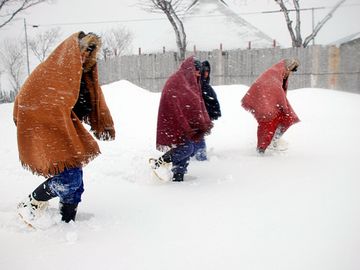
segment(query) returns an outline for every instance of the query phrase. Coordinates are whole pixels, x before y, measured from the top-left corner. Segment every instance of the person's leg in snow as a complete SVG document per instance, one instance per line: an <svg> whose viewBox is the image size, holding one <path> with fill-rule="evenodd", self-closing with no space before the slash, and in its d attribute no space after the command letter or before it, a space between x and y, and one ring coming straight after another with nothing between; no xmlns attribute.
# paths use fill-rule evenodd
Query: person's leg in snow
<svg viewBox="0 0 360 270"><path fill-rule="evenodd" d="M40 185L22 202L18 205L19 213L22 217L30 220L36 219L41 213L41 211L46 209L48 203L47 201L55 197L60 197L60 213L62 217L62 221L69 222L75 219L78 204L81 200L81 196L84 190L83 187L83 174L81 168L65 169L63 172L48 179ZM27 212L25 217L24 217L24 210Z"/></svg>
<svg viewBox="0 0 360 270"><path fill-rule="evenodd" d="M29 194L27 198L21 202L18 206L19 209L25 210L25 214L24 212L19 213L24 219L28 219L31 220L35 219L41 215L43 211L47 209L48 205L48 200L53 199L51 198L57 197L50 191L48 183L49 183L49 179L43 183L36 188L31 194Z"/></svg>
<svg viewBox="0 0 360 270"><path fill-rule="evenodd" d="M83 184L83 173L81 168L74 168L66 170L60 174L52 177L49 183L50 188L54 194L56 194L60 199L60 213L62 216L62 220L66 222L75 221L75 218L77 210L77 205L81 200L81 196L84 191Z"/></svg>
<svg viewBox="0 0 360 270"><path fill-rule="evenodd" d="M77 212L77 208L78 204L68 204L60 202L59 205L59 207L60 213L62 217L62 221L68 223L71 221L75 221L76 214Z"/></svg>
<svg viewBox="0 0 360 270"><path fill-rule="evenodd" d="M263 154L271 142L275 133L277 127L278 121L279 120L275 118L274 120L270 121L259 122L258 125L257 136L258 140L257 145L257 152L261 154Z"/></svg>
<svg viewBox="0 0 360 270"><path fill-rule="evenodd" d="M166 163L172 162L172 170L173 176L171 180L175 182L180 182L184 180L184 175L187 171L187 168L189 164L190 157L194 155L194 142L188 140L186 143L177 146L177 147L173 148L167 152L162 156L154 161L151 166L155 170Z"/></svg>
<svg viewBox="0 0 360 270"><path fill-rule="evenodd" d="M205 138L204 138L198 142L194 142L194 153L195 159L199 161L203 161L207 160L207 156L206 145Z"/></svg>
<svg viewBox="0 0 360 270"><path fill-rule="evenodd" d="M269 146L268 147L269 149L281 151L287 150L287 144L284 140L280 140L282 136L284 133L284 129L282 125L278 125L276 129L275 133Z"/></svg>
<svg viewBox="0 0 360 270"><path fill-rule="evenodd" d="M288 149L285 142L281 143L280 139L287 130L291 125L292 120L289 116L285 115L280 115L271 121L263 122L258 122L258 143L257 148L257 152L263 154L270 144L273 149L284 150Z"/></svg>
<svg viewBox="0 0 360 270"><path fill-rule="evenodd" d="M30 223L35 220L41 217L48 206L48 200L53 199L51 198L57 197L51 191L48 184L50 179L48 179L40 185L22 201L18 205L18 213L23 220L27 223Z"/></svg>
<svg viewBox="0 0 360 270"><path fill-rule="evenodd" d="M170 150L163 155L157 159L150 159L153 160L152 168L154 169L158 169L161 166L165 164L173 162L172 161L171 154L172 150Z"/></svg>
<svg viewBox="0 0 360 270"><path fill-rule="evenodd" d="M171 156L172 149L171 149L164 154L158 158L150 158L149 161L150 166L153 171L153 173L156 177L157 178L162 181L168 181L170 177L170 173L169 169L172 161Z"/></svg>
<svg viewBox="0 0 360 270"><path fill-rule="evenodd" d="M176 182L180 182L183 181L184 175L187 171L187 168L189 164L190 158L190 157L194 155L194 149L195 151L194 142L190 141L187 141L187 142L172 149L172 161L173 165L172 169L173 175L172 181Z"/></svg>
<svg viewBox="0 0 360 270"><path fill-rule="evenodd" d="M284 114L279 116L278 121L277 129L276 130L273 138L271 142L270 146L273 150L282 151L283 151L287 150L288 146L287 142L281 138L283 135L292 124L294 120L288 115Z"/></svg>

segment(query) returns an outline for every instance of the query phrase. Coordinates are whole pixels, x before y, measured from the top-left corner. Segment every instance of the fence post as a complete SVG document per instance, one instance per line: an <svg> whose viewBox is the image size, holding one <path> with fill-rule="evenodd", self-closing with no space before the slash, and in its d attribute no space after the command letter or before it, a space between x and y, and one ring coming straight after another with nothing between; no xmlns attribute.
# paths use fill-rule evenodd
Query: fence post
<svg viewBox="0 0 360 270"><path fill-rule="evenodd" d="M141 55L141 47L139 47L138 50L138 54Z"/></svg>
<svg viewBox="0 0 360 270"><path fill-rule="evenodd" d="M250 51L251 47L251 41L249 41L248 44L248 48Z"/></svg>
<svg viewBox="0 0 360 270"><path fill-rule="evenodd" d="M218 78L217 79L218 84L222 85L223 83L224 85L224 64L223 49L223 45L224 44L220 43L220 48L218 56L218 61L217 66L218 64L217 70L217 74L216 74Z"/></svg>
<svg viewBox="0 0 360 270"><path fill-rule="evenodd" d="M331 46L330 48L329 46L329 52L328 69L330 72L330 74L329 79L327 84L330 89L336 89L338 82L339 67L340 61L340 48L339 48L335 46Z"/></svg>

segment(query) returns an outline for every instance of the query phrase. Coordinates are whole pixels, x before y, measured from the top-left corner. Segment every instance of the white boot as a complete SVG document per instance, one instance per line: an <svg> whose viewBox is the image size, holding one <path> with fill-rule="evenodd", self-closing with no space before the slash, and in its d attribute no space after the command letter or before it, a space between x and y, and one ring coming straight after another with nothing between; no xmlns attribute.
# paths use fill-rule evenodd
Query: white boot
<svg viewBox="0 0 360 270"><path fill-rule="evenodd" d="M150 158L149 161L149 163L152 169L154 170L158 169L162 166L166 166L167 163L164 161L162 157L157 158L159 159Z"/></svg>
<svg viewBox="0 0 360 270"><path fill-rule="evenodd" d="M169 181L171 177L171 170L170 172L171 167L171 163L168 163L164 161L162 157L161 157L157 159L151 158L149 159L149 163L153 173L159 180L164 181Z"/></svg>
<svg viewBox="0 0 360 270"><path fill-rule="evenodd" d="M36 220L40 218L43 215L49 204L47 201L37 201L37 200L33 198L32 194L29 194L24 200L19 203L17 207L19 216L23 219L26 223L31 224Z"/></svg>
<svg viewBox="0 0 360 270"><path fill-rule="evenodd" d="M268 148L271 150L280 151L286 151L288 148L288 144L285 140L281 139L283 132L281 126L278 126L273 137L271 142Z"/></svg>
<svg viewBox="0 0 360 270"><path fill-rule="evenodd" d="M268 148L271 150L278 151L286 151L288 148L288 143L284 140L280 138L278 139L273 138L272 142L271 143Z"/></svg>

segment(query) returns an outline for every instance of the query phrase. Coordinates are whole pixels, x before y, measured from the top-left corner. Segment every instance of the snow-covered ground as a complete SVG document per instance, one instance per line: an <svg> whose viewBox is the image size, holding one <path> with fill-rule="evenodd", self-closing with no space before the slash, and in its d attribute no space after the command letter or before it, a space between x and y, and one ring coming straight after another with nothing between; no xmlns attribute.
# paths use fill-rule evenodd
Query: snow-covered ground
<svg viewBox="0 0 360 270"><path fill-rule="evenodd" d="M155 136L158 104L160 95L138 88L125 80L102 87L116 124L118 138L112 142L99 142L103 154L84 168L85 190L76 223L55 225L46 230L33 231L20 222L16 213L16 204L44 180L23 169L18 160L15 127L12 122L12 104L0 104L1 133L0 154L0 270L25 269L93 269L220 270L340 270L358 270L360 265L360 182L359 172L360 136L360 95L324 89L301 89L289 91L288 98L302 121L289 129L284 137L289 143L289 151L281 153L268 153L263 157L256 155L256 123L252 116L241 108L240 101L248 87L239 85L215 87L222 106L223 117L217 121L212 133L207 139L210 160L205 162L191 161L184 183L161 183L152 178L147 162L149 157L157 157L160 153L155 150ZM56 212L58 200L53 198L50 211Z"/></svg>

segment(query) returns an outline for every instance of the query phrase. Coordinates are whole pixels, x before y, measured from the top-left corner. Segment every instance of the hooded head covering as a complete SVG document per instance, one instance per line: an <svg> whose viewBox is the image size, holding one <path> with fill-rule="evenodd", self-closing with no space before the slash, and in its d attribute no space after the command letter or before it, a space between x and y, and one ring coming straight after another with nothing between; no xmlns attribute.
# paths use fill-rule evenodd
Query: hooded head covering
<svg viewBox="0 0 360 270"><path fill-rule="evenodd" d="M200 71L202 66L202 64L200 60L196 58L194 58L194 62L195 70Z"/></svg>
<svg viewBox="0 0 360 270"><path fill-rule="evenodd" d="M99 85L96 61L90 60L88 66L83 68L81 56L81 49L86 49L92 44L90 40L95 41L94 36L86 37L87 41L83 40L85 34L81 32L72 35L60 44L45 61L38 66L30 75L20 90L15 100L13 114L17 129L19 157L23 166L29 169L34 173L48 177L60 173L66 168L80 167L86 164L100 153L99 147L93 137L84 127L73 109L79 97L81 81L88 91L91 110L84 120L91 125L91 129L97 138L106 140L115 138L115 132L112 118ZM99 42L94 42L98 48ZM79 40L83 41L80 46Z"/></svg>
<svg viewBox="0 0 360 270"><path fill-rule="evenodd" d="M242 100L242 106L247 110L251 112L259 122L264 121L270 121L272 120L281 114L287 114L292 120L292 124L300 121L290 105L289 101L287 99L286 95L288 84L288 68L294 65L295 62L289 62L284 59L271 67L258 77L254 83L251 86L245 95Z"/></svg>
<svg viewBox="0 0 360 270"><path fill-rule="evenodd" d="M206 60L202 62L201 77L201 86L203 99L208 113L211 120L217 120L221 115L220 103L219 102L215 91L210 84L210 77L211 67L210 63ZM206 78L204 74L207 70L208 75Z"/></svg>
<svg viewBox="0 0 360 270"><path fill-rule="evenodd" d="M85 61L83 64L83 68L84 72L86 72L90 71L93 66L97 63L97 54L102 44L101 41L100 37L93 33L90 33L86 34L82 32L79 35L79 44L81 53L84 52L89 52L89 56L85 59Z"/></svg>
<svg viewBox="0 0 360 270"><path fill-rule="evenodd" d="M283 60L285 61L285 65L287 70L290 71L296 72L298 67L300 64L299 60L295 58L292 58L288 59Z"/></svg>
<svg viewBox="0 0 360 270"><path fill-rule="evenodd" d="M206 60L201 63L202 68L201 66L201 80L203 81L207 81L205 82L210 83L210 78L211 68L210 63ZM208 76L206 79L204 75L207 70L208 74Z"/></svg>
<svg viewBox="0 0 360 270"><path fill-rule="evenodd" d="M158 150L165 150L179 144L183 143L188 140L196 141L201 139L205 134L210 132L212 125L211 121L205 107L199 83L195 75L194 57L192 55L182 63L178 71L173 74L167 81L163 89L160 101L159 107L157 127L157 139L156 144Z"/></svg>

